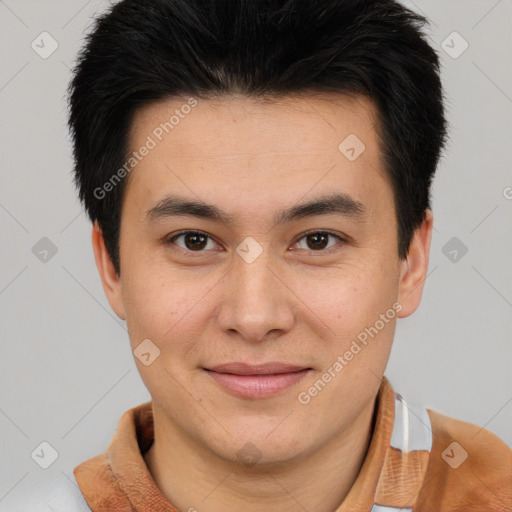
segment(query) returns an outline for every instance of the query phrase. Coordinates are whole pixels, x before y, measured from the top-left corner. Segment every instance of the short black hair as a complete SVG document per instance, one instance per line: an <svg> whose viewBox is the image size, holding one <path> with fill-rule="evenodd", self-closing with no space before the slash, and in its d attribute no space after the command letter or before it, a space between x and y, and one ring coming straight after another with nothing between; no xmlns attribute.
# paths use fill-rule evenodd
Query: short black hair
<svg viewBox="0 0 512 512"><path fill-rule="evenodd" d="M126 163L130 129L135 111L153 101L187 95L206 99L221 95L240 94L253 98L284 97L295 92L336 92L349 95L367 95L378 110L378 133L384 165L393 189L398 229L398 253L401 260L406 257L416 228L420 226L430 205L431 182L447 139L447 129L438 55L429 43L423 28L429 20L393 0L122 0L96 19L77 60L69 87L69 125L72 137L75 163L74 177L80 198L92 222L97 221L116 272L120 275L119 241L121 208L126 179L104 193L103 185Z"/></svg>

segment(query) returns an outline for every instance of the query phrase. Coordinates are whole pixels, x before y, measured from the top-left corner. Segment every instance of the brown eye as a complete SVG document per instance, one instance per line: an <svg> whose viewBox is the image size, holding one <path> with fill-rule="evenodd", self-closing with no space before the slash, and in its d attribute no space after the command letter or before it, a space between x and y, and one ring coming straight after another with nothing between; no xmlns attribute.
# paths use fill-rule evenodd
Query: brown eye
<svg viewBox="0 0 512 512"><path fill-rule="evenodd" d="M201 234L195 233L189 233L184 236L184 242L187 249L194 250L199 250L203 249L206 245L207 237Z"/></svg>
<svg viewBox="0 0 512 512"><path fill-rule="evenodd" d="M324 249L328 243L328 239L329 235L327 233L327 235L323 233L314 233L316 234L311 234L306 236L307 242L309 247L313 249Z"/></svg>
<svg viewBox="0 0 512 512"><path fill-rule="evenodd" d="M327 231L316 231L305 234L297 243L298 248L313 251L322 251L327 253L333 251L325 250L337 245L336 240L340 241L344 241L344 239L338 235ZM304 239L306 243L301 247L299 246ZM334 238L335 243L330 243L329 240Z"/></svg>
<svg viewBox="0 0 512 512"><path fill-rule="evenodd" d="M209 240L214 246L215 244L208 235L204 233L196 231L185 231L176 235L169 239L167 243L176 245L182 249L187 250L193 252L203 252L204 248L210 249L214 247L208 247ZM177 243L178 240L182 240L181 243Z"/></svg>

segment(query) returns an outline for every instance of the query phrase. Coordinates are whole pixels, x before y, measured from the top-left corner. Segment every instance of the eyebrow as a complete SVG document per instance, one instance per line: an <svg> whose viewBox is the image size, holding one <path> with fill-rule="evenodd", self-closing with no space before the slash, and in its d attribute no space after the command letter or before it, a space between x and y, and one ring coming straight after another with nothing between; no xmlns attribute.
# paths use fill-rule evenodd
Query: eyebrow
<svg viewBox="0 0 512 512"><path fill-rule="evenodd" d="M364 220L367 214L367 209L363 204L345 193L339 193L318 197L314 199L277 212L274 218L274 225L282 224L305 218L333 213L358 220ZM192 216L210 220L229 225L234 223L235 217L227 214L214 205L200 201L171 195L163 198L154 206L147 211L145 217L149 221L178 216Z"/></svg>

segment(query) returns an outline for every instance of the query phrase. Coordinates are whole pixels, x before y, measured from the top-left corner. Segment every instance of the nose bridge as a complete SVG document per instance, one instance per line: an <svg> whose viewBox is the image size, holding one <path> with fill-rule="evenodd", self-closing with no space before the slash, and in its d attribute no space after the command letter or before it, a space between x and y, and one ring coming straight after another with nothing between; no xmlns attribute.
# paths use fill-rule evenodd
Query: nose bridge
<svg viewBox="0 0 512 512"><path fill-rule="evenodd" d="M249 341L259 341L265 338L268 332L275 330L288 330L293 322L293 313L286 289L275 276L269 251L261 249L255 258L255 246L250 247L250 241L245 253L243 243L239 247L229 276L225 298L219 317L221 328L226 331L236 331Z"/></svg>
<svg viewBox="0 0 512 512"><path fill-rule="evenodd" d="M235 285L235 293L239 294L243 300L251 302L250 298L258 299L262 297L266 297L268 302L273 301L272 290L273 292L276 284L272 282L275 278L269 268L271 264L268 250L266 250L253 261L249 261L240 256L233 266L233 270Z"/></svg>

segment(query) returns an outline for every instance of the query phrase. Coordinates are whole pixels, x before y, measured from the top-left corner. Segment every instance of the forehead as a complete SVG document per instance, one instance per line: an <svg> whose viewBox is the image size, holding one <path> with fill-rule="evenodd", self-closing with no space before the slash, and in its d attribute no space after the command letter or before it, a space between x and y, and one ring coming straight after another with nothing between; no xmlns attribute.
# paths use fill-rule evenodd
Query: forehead
<svg viewBox="0 0 512 512"><path fill-rule="evenodd" d="M210 150L215 155L236 143L245 143L243 148L246 153L262 154L262 148L257 143L264 141L272 147L277 146L282 151L300 152L302 148L295 143L302 138L306 149L322 151L328 149L328 144L351 132L371 144L377 129L377 110L373 101L362 95L349 96L337 93L297 93L280 97L249 97L238 95L230 95L201 99L185 96L161 100L147 104L136 110L130 130L131 147L150 134L160 142L164 139L172 139L177 146L183 143L189 146L195 145L204 150ZM287 136L275 139L275 134L282 134Z"/></svg>
<svg viewBox="0 0 512 512"><path fill-rule="evenodd" d="M134 115L129 138L130 151L136 151L149 143L153 147L128 176L127 193L137 197L140 206L158 202L165 192L172 193L178 189L186 195L228 201L257 207L260 199L288 195L291 201L297 201L309 191L324 193L338 187L362 202L366 202L389 182L381 161L376 109L373 102L364 96L351 97L333 93L289 95L281 98L251 98L240 96L230 96L205 99L182 97L163 100L141 107Z"/></svg>

